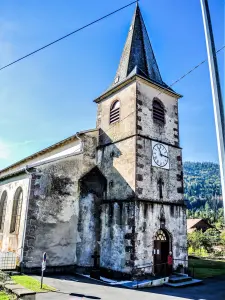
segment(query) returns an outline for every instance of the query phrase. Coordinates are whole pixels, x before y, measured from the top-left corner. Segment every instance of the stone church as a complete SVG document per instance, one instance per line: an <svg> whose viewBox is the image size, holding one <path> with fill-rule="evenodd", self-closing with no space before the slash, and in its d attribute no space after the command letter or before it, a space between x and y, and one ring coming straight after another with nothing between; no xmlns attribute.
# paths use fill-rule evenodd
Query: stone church
<svg viewBox="0 0 225 300"><path fill-rule="evenodd" d="M155 273L158 266L166 262L169 251L173 252L175 269L179 264L185 265L187 257L186 212L183 196L182 152L179 141L178 99L182 97L163 82L140 10L137 5L115 77L111 85L104 93L94 100L97 106L97 121L96 128L80 132L22 160L0 171L0 252L15 252L19 263L26 268L40 268L43 252L47 252L47 268L92 268L94 264L93 256L98 255L101 269L106 272L130 275L135 266L148 266L144 272Z"/></svg>

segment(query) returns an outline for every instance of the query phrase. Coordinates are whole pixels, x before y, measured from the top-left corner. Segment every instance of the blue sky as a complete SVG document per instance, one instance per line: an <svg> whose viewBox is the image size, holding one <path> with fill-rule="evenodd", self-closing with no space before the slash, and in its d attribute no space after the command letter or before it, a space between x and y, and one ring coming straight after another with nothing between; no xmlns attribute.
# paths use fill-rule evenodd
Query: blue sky
<svg viewBox="0 0 225 300"><path fill-rule="evenodd" d="M135 6L132 6L94 25L47 49L0 72L0 106L1 110L0 127L0 169L79 131L95 127L96 113L96 106L92 101L104 91L113 80L133 14ZM97 0L93 1L53 0L13 1L1 0L0 5L0 66L4 65L60 37L128 3L128 0L119 0L109 1ZM140 5L142 12L163 79L169 85L201 61L207 57L202 21L200 1L196 0L183 1L177 0L141 0ZM204 64L189 76L174 86L175 90L185 96L180 101L180 134L184 160L201 161L217 161L217 152L212 101L208 69L208 65ZM224 46L224 0L209 0L214 31L216 48ZM224 50L218 56L221 80L224 84Z"/></svg>

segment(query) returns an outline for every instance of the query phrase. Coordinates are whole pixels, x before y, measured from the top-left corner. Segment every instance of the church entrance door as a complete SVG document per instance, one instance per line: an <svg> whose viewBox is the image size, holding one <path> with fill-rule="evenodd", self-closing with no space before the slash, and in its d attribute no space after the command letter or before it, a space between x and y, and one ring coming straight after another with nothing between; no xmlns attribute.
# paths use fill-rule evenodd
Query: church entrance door
<svg viewBox="0 0 225 300"><path fill-rule="evenodd" d="M167 265L167 259L169 252L170 248L170 244L169 236L166 231L165 231L161 229L157 231L157 232L154 239L154 248L153 252L154 256L154 271L155 275L166 275Z"/></svg>

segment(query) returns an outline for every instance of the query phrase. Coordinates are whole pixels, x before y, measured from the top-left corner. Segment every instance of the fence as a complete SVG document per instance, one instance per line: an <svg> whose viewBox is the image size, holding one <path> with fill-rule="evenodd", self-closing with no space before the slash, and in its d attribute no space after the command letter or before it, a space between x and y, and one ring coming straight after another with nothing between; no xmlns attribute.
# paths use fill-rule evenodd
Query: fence
<svg viewBox="0 0 225 300"><path fill-rule="evenodd" d="M194 276L195 271L195 267L193 264L189 269L188 266L188 260L174 259L173 262L173 270L172 269L172 265L171 267L166 263L155 264L151 263L141 266L135 266L132 271L132 278L135 280L146 278L150 276L159 277L165 277L169 276L174 270L175 271L179 273L188 274L192 276Z"/></svg>
<svg viewBox="0 0 225 300"><path fill-rule="evenodd" d="M164 277L168 276L168 275L170 271L167 263L156 264L151 263L141 266L135 266L132 271L132 276L133 280L138 280L150 277Z"/></svg>
<svg viewBox="0 0 225 300"><path fill-rule="evenodd" d="M17 258L16 253L12 252L0 252L0 270L15 270L16 268L17 262Z"/></svg>

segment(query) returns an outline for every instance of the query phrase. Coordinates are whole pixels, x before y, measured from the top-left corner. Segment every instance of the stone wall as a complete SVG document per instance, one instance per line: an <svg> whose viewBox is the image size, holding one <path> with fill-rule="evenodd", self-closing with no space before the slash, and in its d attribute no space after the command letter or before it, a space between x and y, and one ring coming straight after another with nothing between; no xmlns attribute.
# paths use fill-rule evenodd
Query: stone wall
<svg viewBox="0 0 225 300"><path fill-rule="evenodd" d="M27 268L40 266L43 252L47 252L47 266L63 266L76 264L77 259L76 254L76 245L80 239L78 230L79 206L79 200L80 196L79 187L79 179L95 166L95 150L97 141L95 137L84 137L84 152L80 154L49 163L41 165L34 170L32 176L31 190L27 220L27 227L25 239L24 254L24 263Z"/></svg>
<svg viewBox="0 0 225 300"><path fill-rule="evenodd" d="M131 136L136 133L136 82L132 82L117 92L113 94L106 98L98 104L97 121L97 128L100 128L100 137L99 141L100 145L101 145L117 141ZM116 100L120 100L120 120L122 121L110 124L109 120L110 114L110 109L112 105Z"/></svg>
<svg viewBox="0 0 225 300"><path fill-rule="evenodd" d="M163 182L162 193L164 202L176 202L183 203L183 171L182 164L181 149L173 146L169 146L169 157L170 165L169 170L165 169L159 168L152 166L152 141L146 138L142 137L137 137L137 157L136 180L136 191L139 199L146 199L156 201L160 200L159 195L160 197L158 181L161 178Z"/></svg>
<svg viewBox="0 0 225 300"><path fill-rule="evenodd" d="M134 265L144 265L154 263L153 253L155 233L162 227L160 221L162 210L165 220L165 229L168 233L170 237L171 247L175 260L174 268L180 263L184 263L187 258L187 240L186 217L186 209L184 205L183 194L183 178L182 153L179 144L178 100L171 94L160 92L149 84L145 84L142 80L138 80L137 85L137 123L136 168L136 194L139 201L136 202L136 211L135 215L136 225L135 256L136 260ZM168 148L169 162L169 170L152 166L152 141L158 141L167 144ZM165 125L163 126L153 122L152 105L154 97L161 100L165 109ZM159 179L163 181L162 190L162 197L160 197ZM152 272L151 268L147 271Z"/></svg>
<svg viewBox="0 0 225 300"><path fill-rule="evenodd" d="M167 92L163 92L157 89L151 85L144 83L140 78L137 82L137 133L146 137L153 139L176 146L179 146L179 137L178 114L178 102L174 95ZM165 126L160 126L153 121L153 117L152 104L154 98L157 98L163 103L165 111Z"/></svg>
<svg viewBox="0 0 225 300"><path fill-rule="evenodd" d="M96 253L99 254L100 241L101 229L101 205L103 200L105 199L107 183L105 177L101 173L97 167L96 167L87 174L80 179L80 188L79 211L79 220L78 227L79 241L77 241L77 266L83 266L88 267L93 266L94 261L92 256Z"/></svg>
<svg viewBox="0 0 225 300"><path fill-rule="evenodd" d="M111 202L102 204L101 224L102 222L101 233L101 250L100 255L101 267L109 269L123 273L128 273L130 274L134 265L134 241L135 219L134 212L135 214L135 209L134 202L116 201L118 202Z"/></svg>
<svg viewBox="0 0 225 300"><path fill-rule="evenodd" d="M116 200L125 200L134 197L135 187L135 168L136 160L135 162L136 152L136 137L131 137L131 138L106 146L99 148L98 153L98 157L97 164L103 175L106 177L108 186L107 187L107 199Z"/></svg>
<svg viewBox="0 0 225 300"><path fill-rule="evenodd" d="M171 248L174 253L174 258L183 260L187 258L186 231L186 212L183 199L183 177L181 149L179 145L178 102L176 96L169 92L161 92L151 84L139 79L134 83L128 85L122 90L98 104L99 109L98 116L98 124L105 133L100 141L97 164L107 180L107 197L102 206L101 220L102 224L101 239L101 266L106 268L125 273L130 273L135 266L153 263L153 243L155 234L160 228L160 214L162 210L162 202L166 225L166 229L171 238ZM116 98L122 102L130 101L130 108L135 103L136 126L134 131L129 118L115 124L109 125L109 114L110 106ZM168 170L152 166L152 140L168 144L169 150L170 168ZM154 97L158 97L163 103L165 110L165 126L160 126L153 122L152 105ZM124 100L123 96L130 95L136 85L135 99ZM163 183L162 198L160 197L158 181L161 177ZM125 107L121 104L121 115Z"/></svg>
<svg viewBox="0 0 225 300"><path fill-rule="evenodd" d="M135 264L137 266L143 265L147 265L154 262L153 255L154 242L154 238L157 232L160 228L160 219L162 210L162 206L165 216L165 230L169 233L170 237L171 249L173 253L174 261L174 269L180 264L187 265L184 261L188 260L187 251L187 240L186 233L187 235L186 218L186 207L174 204L175 205L149 203L145 201L138 201L136 207L136 231L137 235L135 245L135 255L136 259ZM149 273L153 270L149 268Z"/></svg>

